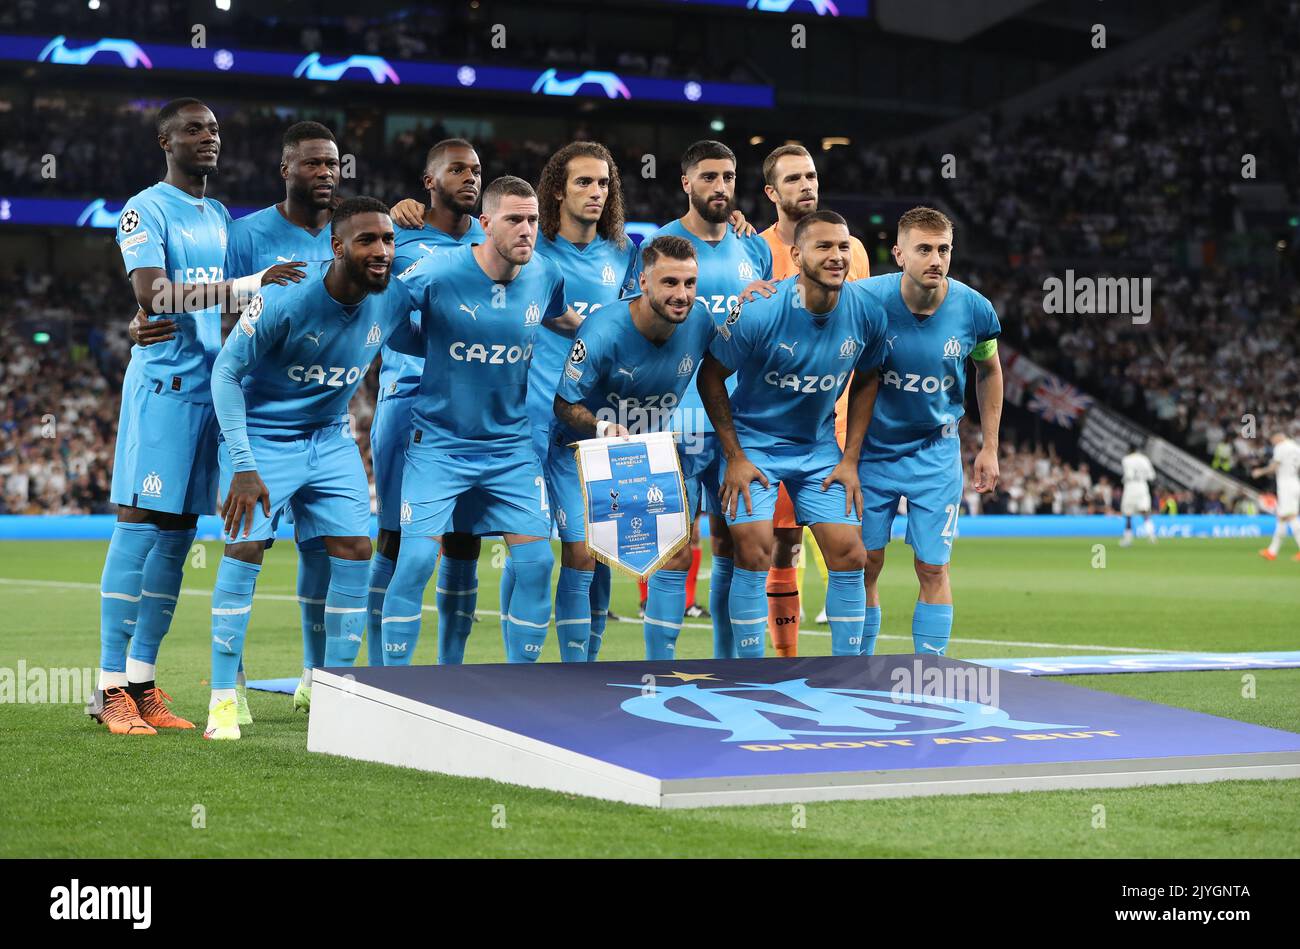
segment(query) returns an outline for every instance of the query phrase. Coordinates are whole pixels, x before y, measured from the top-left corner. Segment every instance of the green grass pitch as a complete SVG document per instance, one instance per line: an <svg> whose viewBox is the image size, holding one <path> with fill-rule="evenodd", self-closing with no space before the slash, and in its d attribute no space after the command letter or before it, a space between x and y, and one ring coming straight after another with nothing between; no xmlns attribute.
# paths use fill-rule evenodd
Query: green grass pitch
<svg viewBox="0 0 1300 949"><path fill-rule="evenodd" d="M291 714L289 696L249 693L255 722L236 743L204 743L198 731L138 739L111 737L70 704L0 705L0 767L8 790L0 798L0 856L50 857L271 856L831 856L1022 856L1167 857L1300 856L1300 780L810 804L800 822L789 804L663 812L483 781L448 777L306 753L306 718ZM957 602L952 657L1047 656L1111 650L1279 650L1296 648L1300 599L1300 565L1285 558L1271 564L1255 556L1258 540L1176 540L1124 549L1107 541L1102 568L1092 539L969 540L960 543L951 572ZM98 655L98 581L106 544L89 542L0 543L0 669L96 666ZM1238 671L1071 677L1065 682L1300 732L1300 670L1255 671L1253 698ZM160 684L174 695L176 710L203 727L209 670L208 601L221 547L210 543L204 567L190 566L175 622L160 656ZM280 543L267 556L249 634L247 661L252 678L295 675L301 658L293 546ZM891 544L882 583L884 626L878 652L910 652L910 616L916 588L907 547ZM498 570L488 541L480 566L479 622L469 643L468 662L500 661L502 647L495 617ZM602 659L638 659L643 655L640 625L624 622L608 629ZM681 658L707 657L712 637L706 628L686 628L678 644ZM636 586L616 576L613 609L626 617L636 617ZM434 661L436 617L429 613L414 662ZM828 654L829 637L807 622L800 653ZM804 593L810 618L822 603L816 580ZM558 659L553 635L542 660Z"/></svg>

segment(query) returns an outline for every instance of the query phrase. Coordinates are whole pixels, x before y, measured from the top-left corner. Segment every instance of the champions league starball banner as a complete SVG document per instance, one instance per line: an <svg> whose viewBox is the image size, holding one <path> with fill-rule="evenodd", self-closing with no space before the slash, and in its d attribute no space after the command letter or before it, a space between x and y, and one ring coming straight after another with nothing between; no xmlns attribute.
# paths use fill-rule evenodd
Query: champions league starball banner
<svg viewBox="0 0 1300 949"><path fill-rule="evenodd" d="M641 579L648 577L682 547L689 538L690 522L686 509L686 492L673 433L663 432L625 437L589 439L576 443L577 468L583 483L588 547L597 559Z"/></svg>

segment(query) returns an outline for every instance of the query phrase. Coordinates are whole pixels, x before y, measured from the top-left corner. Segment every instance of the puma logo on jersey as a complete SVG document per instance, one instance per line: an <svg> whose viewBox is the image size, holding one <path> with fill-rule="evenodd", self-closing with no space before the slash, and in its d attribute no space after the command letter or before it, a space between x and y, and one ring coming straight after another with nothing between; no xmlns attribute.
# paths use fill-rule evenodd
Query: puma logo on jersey
<svg viewBox="0 0 1300 949"><path fill-rule="evenodd" d="M630 380L634 380L634 374L636 370L635 368L631 369L620 367L615 370L615 375L626 375Z"/></svg>
<svg viewBox="0 0 1300 949"><path fill-rule="evenodd" d="M195 240L193 233L182 228L178 228L181 234L185 237L192 242L196 241Z"/></svg>
<svg viewBox="0 0 1300 949"><path fill-rule="evenodd" d="M435 253L437 247L431 247L427 245L420 241L417 246L422 249L428 254L431 255Z"/></svg>
<svg viewBox="0 0 1300 949"><path fill-rule="evenodd" d="M476 312L481 304L477 304L472 308L471 308L464 304L460 304L459 310L463 311L470 315L476 322L477 319Z"/></svg>
<svg viewBox="0 0 1300 949"><path fill-rule="evenodd" d="M319 331L314 334L309 333L304 336L315 345L320 346L320 341L324 334L324 331Z"/></svg>
<svg viewBox="0 0 1300 949"><path fill-rule="evenodd" d="M277 263L288 263L293 262L288 258L277 254L276 259Z"/></svg>
<svg viewBox="0 0 1300 949"><path fill-rule="evenodd" d="M896 342L898 338L897 334L892 336L887 336L885 342L889 347L892 352Z"/></svg>
<svg viewBox="0 0 1300 949"><path fill-rule="evenodd" d="M795 355L795 347L797 346L798 340L794 343L778 343L778 350L785 349L793 356Z"/></svg>

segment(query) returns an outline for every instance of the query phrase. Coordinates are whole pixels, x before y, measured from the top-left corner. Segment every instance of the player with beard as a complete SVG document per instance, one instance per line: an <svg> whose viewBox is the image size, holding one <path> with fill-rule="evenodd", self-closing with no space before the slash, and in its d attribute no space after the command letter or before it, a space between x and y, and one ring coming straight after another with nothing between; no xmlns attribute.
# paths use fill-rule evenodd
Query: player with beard
<svg viewBox="0 0 1300 949"><path fill-rule="evenodd" d="M184 98L166 103L157 114L157 140L166 157L167 177L128 200L118 223L117 240L137 303L149 317L174 315L174 325L157 346L135 346L124 378L111 497L119 510L101 581L101 676L86 712L116 734L149 735L158 727L193 728L167 708L168 695L155 685L155 665L160 642L170 626L199 515L211 513L216 503L218 429L210 392L211 368L220 343L222 309L235 310L263 284L297 280L301 273L288 264L236 280L225 279L225 253L231 218L222 204L205 197L208 176L217 172L221 143L219 126L211 110L198 99Z"/></svg>
<svg viewBox="0 0 1300 949"><path fill-rule="evenodd" d="M212 398L221 429L222 509L227 543L212 597L212 693L205 739L239 739L240 733L235 696L236 673L249 621L255 585L268 541L285 510L292 509L299 540L321 539L329 557L329 580L325 600L326 645L323 666L349 665L354 660L364 632L371 547L369 537L370 500L367 476L346 415L349 401L384 342L397 333L415 345L410 316L414 304L403 283L390 281L395 238L387 207L371 197L353 197L339 204L330 223L333 260L313 266L301 284L266 290L249 303L216 360L212 375Z"/></svg>
<svg viewBox="0 0 1300 949"><path fill-rule="evenodd" d="M411 429L411 411L419 392L424 359L387 348L383 351L378 400L371 429L371 450L379 512L379 533L371 569L367 646L370 665L383 664L382 620L385 597L399 557L401 534L400 516L404 455ZM486 240L483 228L474 213L482 186L482 164L471 142L454 137L435 143L427 154L423 182L429 205L406 198L392 208L397 231L394 273L402 274L422 258ZM446 532L436 585L440 661L460 662L475 619L477 600L477 565L481 544L458 515L453 524L460 529Z"/></svg>
<svg viewBox="0 0 1300 949"><path fill-rule="evenodd" d="M681 158L681 187L688 197L687 214L661 228L651 238L667 235L685 238L693 244L698 262L697 298L706 304L716 324L722 322L736 305L743 290L757 279L772 279L772 255L768 244L757 236L741 236L728 226L735 202L736 160L732 150L718 141L699 141L688 148ZM710 514L712 561L710 587L710 610L712 614L715 658L727 658L736 655L728 610L733 548L726 520L721 515L718 441L695 384L688 386L679 408L677 423L683 430L688 462L687 477L700 477L702 508Z"/></svg>
<svg viewBox="0 0 1300 949"><path fill-rule="evenodd" d="M716 332L711 315L695 294L697 267L692 243L682 238L662 235L643 248L638 297L604 306L599 317L584 321L559 378L545 469L567 562L592 555L587 551L584 493L571 444L575 440L670 430L673 413ZM650 577L644 620L646 659L672 659L686 609L686 579L692 553L687 544ZM685 479L687 511L694 513L699 495L698 477ZM563 652L568 626L561 626L564 585L556 596L557 627Z"/></svg>
<svg viewBox="0 0 1300 949"><path fill-rule="evenodd" d="M801 219L818 209L819 179L815 164L808 150L800 145L788 144L777 147L765 159L763 165L764 191L776 210L778 220L759 235L769 244L773 258L772 281L779 281L799 273L792 256L794 230ZM802 611L800 573L795 564L800 551L809 553L809 547L803 543L804 529L795 522L793 503L783 485L779 487L773 523L775 539L772 567L767 582L769 616L768 631L777 656L796 656ZM850 236L851 253L847 281L870 277L869 259L866 249L858 238ZM847 419L848 388L836 406L836 434L843 448ZM819 622L824 620L826 613L823 609Z"/></svg>

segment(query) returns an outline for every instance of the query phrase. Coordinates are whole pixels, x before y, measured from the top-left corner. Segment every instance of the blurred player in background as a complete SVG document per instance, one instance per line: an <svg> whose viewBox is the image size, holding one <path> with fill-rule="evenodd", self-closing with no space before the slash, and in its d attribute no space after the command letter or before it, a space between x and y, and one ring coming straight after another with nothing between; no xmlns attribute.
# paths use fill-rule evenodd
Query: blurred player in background
<svg viewBox="0 0 1300 949"><path fill-rule="evenodd" d="M409 665L419 636L423 591L436 568L443 536L450 528L459 501L472 502L473 534L501 533L515 562L516 586L500 610L508 617L507 661L534 662L539 657L548 629L551 610L550 579L554 560L549 541L551 529L545 482L534 448L526 403L527 375L536 334L544 325L571 334L582 321L565 303L564 281L553 262L533 255L539 217L536 191L524 180L508 175L493 181L484 192L481 220L486 240L424 257L401 276L411 290L420 314L424 368L407 447L400 512L402 543L396 569L385 599L382 623L386 665Z"/></svg>
<svg viewBox="0 0 1300 949"><path fill-rule="evenodd" d="M1260 555L1269 560L1275 560L1288 526L1300 546L1300 468L1300 444L1281 433L1275 433L1271 438L1273 448L1271 464L1252 470L1252 477L1262 477L1272 474L1276 476L1277 490L1277 520L1273 536L1269 546L1259 551ZM1300 562L1300 552L1292 557Z"/></svg>
<svg viewBox="0 0 1300 949"><path fill-rule="evenodd" d="M772 296L737 304L719 329L700 372L700 391L718 434L725 462L721 504L731 525L736 560L730 592L729 611L739 658L763 657L767 613L764 594L774 543L773 526L778 480L787 483L799 522L810 525L827 557L830 574L826 601L834 655L858 655L865 616L864 564L861 523L862 497L858 481L859 450L870 420L884 348L886 319L882 306L861 284L845 285L852 248L846 220L832 211L808 213L796 227L793 260L800 273L795 280L783 281ZM845 388L851 389L848 432L843 450L835 438L835 402ZM724 379L734 372L739 380L729 401Z"/></svg>
<svg viewBox="0 0 1300 949"><path fill-rule="evenodd" d="M1156 542L1155 530L1151 515L1152 504L1149 485L1157 476L1149 458L1138 449L1124 456L1121 462L1123 488L1121 498L1121 513L1124 517L1124 530L1120 545L1124 547L1130 546L1133 540L1132 517L1140 514L1143 519L1143 532L1152 544Z"/></svg>
<svg viewBox="0 0 1300 949"><path fill-rule="evenodd" d="M776 209L777 221L759 234L770 246L773 260L772 281L779 281L796 274L798 270L791 253L795 228L804 217L818 209L819 177L811 154L802 145L788 144L777 147L765 159L763 165L764 192ZM768 633L777 656L796 656L802 611L799 555L812 552L803 542L804 529L795 522L793 504L783 485L778 488L777 504L773 522L775 543L767 585L768 607ZM870 276L869 257L860 239L850 236L850 261L846 279L852 281ZM836 438L843 449L847 420L848 387L836 405ZM818 621L823 621L827 611L823 609ZM814 540L812 550L819 551Z"/></svg>
<svg viewBox="0 0 1300 949"><path fill-rule="evenodd" d="M964 411L966 360L974 361L983 444L974 461L974 488L981 493L992 491L998 480L998 440L1003 396L1002 375L995 344L1001 326L991 303L979 292L948 276L953 248L952 221L934 209L917 207L900 217L893 254L901 272L869 278L857 284L875 295L888 314L887 346L874 413L863 445L860 475L864 499L862 530L868 558L866 570L867 612L861 652L872 655L881 621L878 580L900 498L908 498L906 542L912 547L920 591L911 622L914 652L944 655L951 633L953 610L948 566L963 494L963 475L958 426Z"/></svg>
<svg viewBox="0 0 1300 949"><path fill-rule="evenodd" d="M399 556L401 533L400 514L405 453L411 430L411 410L418 396L424 358L384 349L378 399L371 430L371 449L379 511L380 528L370 578L368 657L371 665L383 665L383 602ZM427 154L423 184L429 199L428 207L408 198L393 208L397 225L395 273L404 273L419 259L463 245L482 243L486 234L474 213L482 186L482 163L472 143L455 137L435 143ZM453 530L445 533L435 597L439 618L439 661L459 662L474 623L477 603L477 564L481 542L471 534Z"/></svg>
<svg viewBox="0 0 1300 949"><path fill-rule="evenodd" d="M642 247L638 297L606 306L598 319L584 321L561 373L550 434L546 471L566 560L591 559L586 547L585 498L571 443L575 440L670 430L672 417L716 331L708 308L695 297L697 267L693 245L680 237L662 236ZM650 577L643 627L647 659L672 659L686 609L686 580L692 554L689 542ZM698 477L685 479L687 512L695 512L699 497ZM563 652L567 627L560 625L563 586L556 599L557 625Z"/></svg>
<svg viewBox="0 0 1300 949"><path fill-rule="evenodd" d="M166 178L128 200L118 223L117 240L137 303L147 316L174 315L174 331L156 345L135 347L124 378L111 499L120 507L101 579L101 677L86 712L117 734L153 735L158 727L193 728L167 708L168 695L155 685L155 666L160 643L170 626L181 586L184 563L195 535L198 515L211 513L216 507L217 427L210 391L211 368L220 344L222 308L234 310L263 283L296 279L297 271L286 265L238 281L225 280L225 255L231 219L223 204L205 197L207 176L217 171L221 142L217 119L198 99L182 98L166 103L157 114L157 140L167 159Z"/></svg>
<svg viewBox="0 0 1300 949"><path fill-rule="evenodd" d="M651 239L666 235L688 239L695 248L698 266L697 298L704 302L718 325L726 318L747 286L759 279L772 279L772 253L767 243L756 235L741 235L728 226L735 204L736 158L730 148L720 142L707 140L693 143L681 157L681 186L688 198L688 212L658 230ZM734 564L730 534L719 503L721 461L718 441L695 384L688 387L679 406L680 425L687 441L688 477L701 477L701 509L709 513L712 553L710 595L715 657L728 659L736 654L728 611L729 593Z"/></svg>
<svg viewBox="0 0 1300 949"><path fill-rule="evenodd" d="M416 345L410 322L412 299L403 284L390 282L395 237L387 207L376 199L356 196L337 205L330 226L334 260L310 265L308 276L295 286L267 290L249 302L213 366L212 395L222 434L221 461L226 545L212 596L212 691L205 739L240 739L235 682L265 549L283 512L292 507L299 540L321 539L330 561L325 605L326 645L321 665L341 666L353 664L364 634L370 554L370 492L365 470L347 415L348 403L386 340L395 333L406 334L410 348Z"/></svg>

